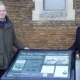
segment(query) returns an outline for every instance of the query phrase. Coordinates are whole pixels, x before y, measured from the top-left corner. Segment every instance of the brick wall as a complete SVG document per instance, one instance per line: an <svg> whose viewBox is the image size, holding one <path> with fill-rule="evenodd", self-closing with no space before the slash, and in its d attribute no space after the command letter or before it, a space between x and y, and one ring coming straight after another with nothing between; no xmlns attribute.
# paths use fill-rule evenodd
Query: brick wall
<svg viewBox="0 0 80 80"><path fill-rule="evenodd" d="M8 11L8 15L10 19L14 22L14 28L18 39L22 42L27 46L30 48L46 49L66 49L71 46L75 39L75 35L77 26L80 24L80 0L74 0L74 8L76 11L76 20L74 21L54 21L38 22L32 21L32 10L34 9L34 5L33 0L1 0L6 4Z"/></svg>

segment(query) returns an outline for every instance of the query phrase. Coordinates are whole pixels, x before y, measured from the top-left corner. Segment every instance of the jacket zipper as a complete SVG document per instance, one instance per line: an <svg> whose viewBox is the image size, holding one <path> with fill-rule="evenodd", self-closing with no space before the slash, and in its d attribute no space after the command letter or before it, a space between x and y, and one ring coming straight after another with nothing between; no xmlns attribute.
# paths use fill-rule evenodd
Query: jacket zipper
<svg viewBox="0 0 80 80"><path fill-rule="evenodd" d="M9 59L6 47L5 40L5 29L3 29L3 39L4 43L5 53L7 57L8 62L9 64Z"/></svg>

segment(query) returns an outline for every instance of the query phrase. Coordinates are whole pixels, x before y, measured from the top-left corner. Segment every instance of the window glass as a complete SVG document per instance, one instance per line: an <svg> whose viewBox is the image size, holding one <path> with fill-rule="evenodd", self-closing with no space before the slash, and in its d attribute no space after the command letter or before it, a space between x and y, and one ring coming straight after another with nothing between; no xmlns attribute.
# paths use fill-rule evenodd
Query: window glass
<svg viewBox="0 0 80 80"><path fill-rule="evenodd" d="M44 6L44 10L52 11L55 10L65 10L66 8L66 0L44 0L43 5Z"/></svg>

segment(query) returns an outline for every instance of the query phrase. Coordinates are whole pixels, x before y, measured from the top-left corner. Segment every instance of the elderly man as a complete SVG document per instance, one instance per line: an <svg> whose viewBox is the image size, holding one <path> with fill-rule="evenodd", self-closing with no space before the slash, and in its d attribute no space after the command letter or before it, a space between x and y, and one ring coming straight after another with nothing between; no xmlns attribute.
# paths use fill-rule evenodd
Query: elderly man
<svg viewBox="0 0 80 80"><path fill-rule="evenodd" d="M7 15L7 11L5 6L0 0L0 78L4 72L7 68L8 66L11 61L13 55L12 51L13 53L13 46L14 46L18 49L29 49L27 47L23 47L25 46L17 40L16 36L14 31L12 22L10 21Z"/></svg>

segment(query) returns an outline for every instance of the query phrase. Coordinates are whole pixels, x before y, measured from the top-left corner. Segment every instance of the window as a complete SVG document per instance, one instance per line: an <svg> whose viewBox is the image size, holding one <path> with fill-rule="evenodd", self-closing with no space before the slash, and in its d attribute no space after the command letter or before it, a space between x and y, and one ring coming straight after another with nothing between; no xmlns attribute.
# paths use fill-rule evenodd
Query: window
<svg viewBox="0 0 80 80"><path fill-rule="evenodd" d="M43 1L44 10L47 11L51 11L64 10L66 9L66 0L43 0L44 2Z"/></svg>
<svg viewBox="0 0 80 80"><path fill-rule="evenodd" d="M73 8L73 0L34 0L35 4L35 10L33 10L32 15L32 20L40 21L41 20L75 20L75 10Z"/></svg>

